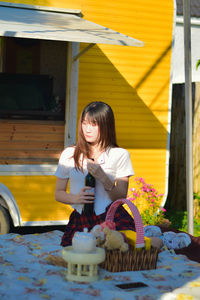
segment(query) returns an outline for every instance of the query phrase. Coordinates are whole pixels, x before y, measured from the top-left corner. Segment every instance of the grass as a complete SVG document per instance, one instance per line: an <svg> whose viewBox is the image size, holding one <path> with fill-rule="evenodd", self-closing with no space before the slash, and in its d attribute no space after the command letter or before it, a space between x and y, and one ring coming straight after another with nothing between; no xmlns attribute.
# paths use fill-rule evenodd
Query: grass
<svg viewBox="0 0 200 300"><path fill-rule="evenodd" d="M187 212L185 211L180 211L176 212L172 211L167 211L165 215L165 216L171 223L170 227L174 228L181 231L187 232ZM200 236L200 215L196 217L194 217L194 236Z"/></svg>

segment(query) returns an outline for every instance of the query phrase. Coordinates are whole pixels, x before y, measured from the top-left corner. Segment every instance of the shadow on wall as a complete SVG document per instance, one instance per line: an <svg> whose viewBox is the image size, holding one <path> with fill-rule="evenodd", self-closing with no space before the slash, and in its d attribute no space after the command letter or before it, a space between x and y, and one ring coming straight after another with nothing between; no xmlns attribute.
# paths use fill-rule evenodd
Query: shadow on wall
<svg viewBox="0 0 200 300"><path fill-rule="evenodd" d="M111 105L115 113L118 142L120 146L128 148L151 149L149 148L166 149L167 145L167 130L154 114L150 107L153 107L162 93L168 88L169 90L169 80L166 80L161 87L157 89L151 100L149 108L144 102L137 92L137 91L149 78L151 74L170 50L170 46L165 50L161 56L157 58L153 64L143 76L134 88L130 85L122 75L101 50L98 46L95 46L80 58L79 79L79 104L78 106L79 114L85 103L86 96L88 98L88 102L96 100L99 101L104 101ZM158 109L168 114L164 108L160 107Z"/></svg>

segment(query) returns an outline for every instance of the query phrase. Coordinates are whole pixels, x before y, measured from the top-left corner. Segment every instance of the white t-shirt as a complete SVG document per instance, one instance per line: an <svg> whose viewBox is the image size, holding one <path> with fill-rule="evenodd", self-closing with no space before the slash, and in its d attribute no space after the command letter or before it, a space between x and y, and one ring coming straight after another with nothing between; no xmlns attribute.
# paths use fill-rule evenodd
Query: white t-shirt
<svg viewBox="0 0 200 300"><path fill-rule="evenodd" d="M97 161L101 166L105 173L114 181L118 178L134 175L132 164L130 158L129 152L125 149L115 147L117 148L110 148L101 154ZM67 147L62 153L60 157L57 169L54 175L62 179L69 179L69 183L70 193L74 194L78 194L85 185L85 178L88 172L87 169L87 162L85 158L83 161L83 172L75 169L74 161L73 156L75 147ZM106 208L112 201L109 197L108 193L105 190L103 185L100 181L96 179L95 194L95 203L94 208L96 215L98 215L104 212ZM80 213L82 212L83 204L75 204L71 206Z"/></svg>

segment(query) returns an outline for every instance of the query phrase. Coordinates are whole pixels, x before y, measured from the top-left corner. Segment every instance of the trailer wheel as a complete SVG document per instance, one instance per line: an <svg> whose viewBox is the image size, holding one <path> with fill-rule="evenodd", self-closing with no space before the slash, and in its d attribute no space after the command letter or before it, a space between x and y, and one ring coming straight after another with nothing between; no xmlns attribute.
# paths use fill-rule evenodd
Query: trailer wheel
<svg viewBox="0 0 200 300"><path fill-rule="evenodd" d="M2 206L0 204L0 234L7 234L9 232L10 228L10 220L8 211Z"/></svg>

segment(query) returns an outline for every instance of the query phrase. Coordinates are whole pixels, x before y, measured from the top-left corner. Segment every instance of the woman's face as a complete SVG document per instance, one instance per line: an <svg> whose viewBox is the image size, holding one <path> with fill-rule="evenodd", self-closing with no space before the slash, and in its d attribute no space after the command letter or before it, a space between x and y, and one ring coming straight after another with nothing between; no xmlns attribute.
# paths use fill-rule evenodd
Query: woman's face
<svg viewBox="0 0 200 300"><path fill-rule="evenodd" d="M96 145L94 144L98 144L99 140L99 126L95 123L90 122L87 117L87 113L83 121L82 122L82 129L85 139L87 142Z"/></svg>

